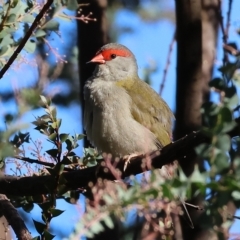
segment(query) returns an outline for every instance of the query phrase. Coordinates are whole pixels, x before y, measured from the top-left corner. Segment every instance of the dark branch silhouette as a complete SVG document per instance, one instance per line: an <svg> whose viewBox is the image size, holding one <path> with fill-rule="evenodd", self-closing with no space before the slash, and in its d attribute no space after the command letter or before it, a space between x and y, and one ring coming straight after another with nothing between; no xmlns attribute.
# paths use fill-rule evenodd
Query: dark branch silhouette
<svg viewBox="0 0 240 240"><path fill-rule="evenodd" d="M147 156L143 157L137 157L131 160L124 172L123 172L125 161L120 159L118 162L113 162L114 169L118 169L121 173L118 178L124 179L126 177L139 174L149 170L152 168L160 168L165 165L169 164L176 160L183 159L191 159L191 155L195 155L194 148L200 144L209 142L209 138L200 131L197 132L193 132L178 140L165 146L160 152L158 151L153 152ZM0 193L3 194L17 196L25 196L41 194L45 194L54 189L56 176L48 175L46 176L18 177L12 176L2 176L0 179ZM98 178L113 180L117 178L115 173L110 170L106 170L105 160L103 158L98 165L93 167L89 167L84 169L69 171L62 174L66 181L66 186L68 190L75 190L80 188L83 189L88 188L89 182L95 183ZM236 119L237 126L228 133L231 137L238 136L240 131L240 118Z"/></svg>
<svg viewBox="0 0 240 240"><path fill-rule="evenodd" d="M11 226L17 237L17 239L26 240L31 240L32 238L32 237L26 226L24 222L18 213L18 212L7 198L5 195L0 194L0 212L3 216L4 215L8 222Z"/></svg>
<svg viewBox="0 0 240 240"><path fill-rule="evenodd" d="M21 41L19 45L12 55L9 59L8 61L1 70L0 73L0 79L1 79L12 64L17 57L18 55L24 47L26 43L32 35L33 32L38 25L40 21L43 17L44 15L50 7L52 5L53 1L54 0L48 0L46 4L45 4L40 12L36 17L34 21L24 37Z"/></svg>
<svg viewBox="0 0 240 240"><path fill-rule="evenodd" d="M194 148L201 143L209 141L201 132L194 132L181 139L164 147L161 152L154 152L145 158L139 157L130 161L125 172L123 170L125 161L121 160L117 162L115 168L120 170L123 174L119 178L124 178L129 176L138 174L149 170L151 167L156 168L160 168L164 165L168 164L178 159L183 158L188 155L194 153ZM45 176L20 177L10 176L5 176L0 178L0 193L18 196L25 195L32 195L49 193L55 186L55 177L51 175ZM69 190L88 187L89 182L96 182L97 178L101 178L115 181L116 177L111 171L106 171L104 164L100 164L97 166L91 167L84 169L68 172L64 172L63 175L66 180L66 186ZM104 163L104 159L102 159L102 163Z"/></svg>

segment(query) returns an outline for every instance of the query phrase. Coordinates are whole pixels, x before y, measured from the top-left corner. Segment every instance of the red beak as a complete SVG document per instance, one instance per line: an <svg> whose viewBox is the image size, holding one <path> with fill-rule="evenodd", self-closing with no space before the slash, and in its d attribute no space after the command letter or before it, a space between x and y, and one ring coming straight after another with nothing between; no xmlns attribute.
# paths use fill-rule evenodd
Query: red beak
<svg viewBox="0 0 240 240"><path fill-rule="evenodd" d="M89 62L94 63L104 64L105 62L103 55L100 53L97 55L92 59L88 62L86 63L91 63Z"/></svg>

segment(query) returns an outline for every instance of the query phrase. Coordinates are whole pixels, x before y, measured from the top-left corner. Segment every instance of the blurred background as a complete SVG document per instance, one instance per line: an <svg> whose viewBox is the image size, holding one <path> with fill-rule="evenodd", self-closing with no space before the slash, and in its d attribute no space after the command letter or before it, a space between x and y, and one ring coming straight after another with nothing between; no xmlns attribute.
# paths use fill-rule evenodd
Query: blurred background
<svg viewBox="0 0 240 240"><path fill-rule="evenodd" d="M45 40L37 44L35 52L30 54L24 49L21 60L15 63L0 82L0 129L4 131L8 119L20 117L19 123L25 123L34 121L35 117L42 115L44 111L34 106L32 111L28 111L32 106L28 106L27 102L34 102L36 92L51 97L57 107L58 117L63 119L61 128L62 132L73 134L83 132L82 119L82 97L81 90L85 80L93 70L93 66L85 63L93 57L99 47L108 42L117 42L126 46L135 54L139 68L139 77L148 83L165 99L174 113L176 104L176 66L175 15L175 0L100 0L88 1L81 1L81 11L79 15L83 14L90 18L84 20L72 18L68 19L58 19L59 29L44 38ZM57 208L65 211L61 216L51 221L50 230L58 236L53 239L60 239L67 238L74 228L74 224L78 221L84 211L84 197L82 195L76 205L69 204L63 200L57 200ZM234 1L231 16L231 25L229 31L230 41L239 42L238 34L240 1ZM40 209L36 204L33 211L29 214L20 209L19 210L33 236L38 235L32 224L32 218L41 222ZM43 146L42 152L52 146L44 137L34 130L34 126L30 124L24 131L31 133L31 141ZM220 76L218 69L222 62L223 57L222 44L222 35L219 31L217 43L217 52L213 72L214 77ZM226 18L229 0L222 0L222 18ZM10 159L5 169L8 174L15 174L14 164ZM240 224L238 219L231 229L231 233L240 234ZM83 145L88 146L87 141L82 141L80 146L76 151L80 157L83 153ZM75 11L65 10L66 14L75 16ZM211 93L211 97L214 101L215 95Z"/></svg>

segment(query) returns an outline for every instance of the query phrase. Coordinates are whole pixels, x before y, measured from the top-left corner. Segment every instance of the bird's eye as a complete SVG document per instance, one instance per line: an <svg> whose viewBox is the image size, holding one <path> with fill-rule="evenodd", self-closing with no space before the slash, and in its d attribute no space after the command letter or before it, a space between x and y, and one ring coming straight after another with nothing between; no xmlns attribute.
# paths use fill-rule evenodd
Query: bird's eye
<svg viewBox="0 0 240 240"><path fill-rule="evenodd" d="M111 58L113 59L116 58L116 54L111 54Z"/></svg>

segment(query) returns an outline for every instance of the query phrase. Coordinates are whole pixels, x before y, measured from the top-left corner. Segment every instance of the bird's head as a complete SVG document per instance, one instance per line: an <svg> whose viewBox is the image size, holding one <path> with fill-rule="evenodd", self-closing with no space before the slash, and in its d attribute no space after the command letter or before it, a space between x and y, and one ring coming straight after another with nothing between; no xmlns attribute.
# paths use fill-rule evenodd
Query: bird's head
<svg viewBox="0 0 240 240"><path fill-rule="evenodd" d="M120 44L115 43L111 43L106 45L105 45L97 52L95 56L90 62L93 63L97 63L97 67L96 68L95 73L97 76L101 76L105 78L105 80L112 81L117 81L137 76L137 65L136 60L132 52L126 47Z"/></svg>

